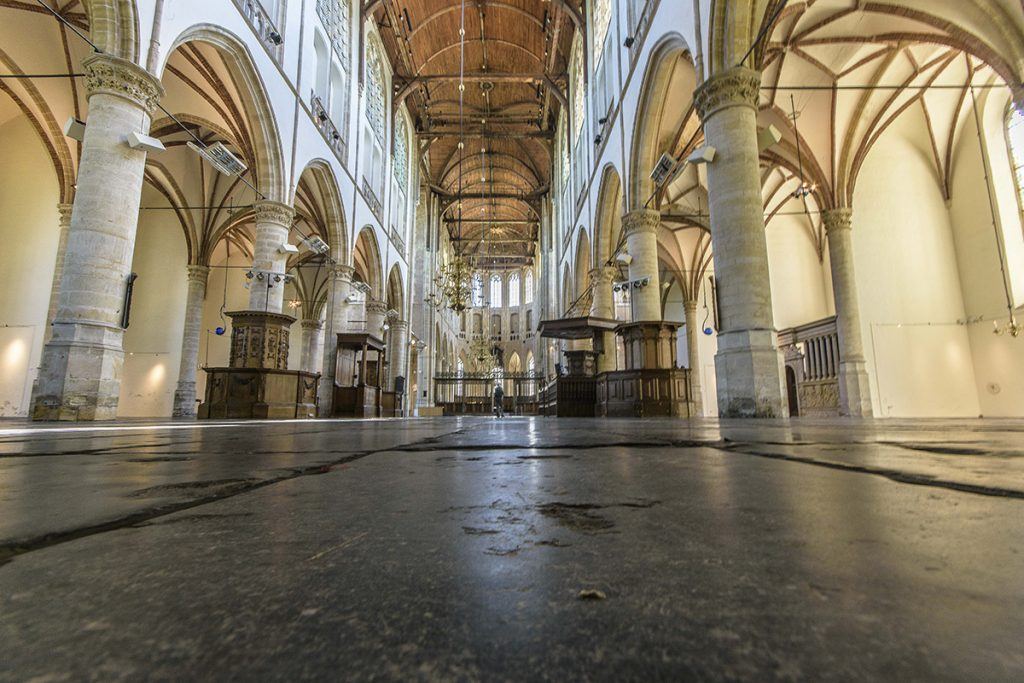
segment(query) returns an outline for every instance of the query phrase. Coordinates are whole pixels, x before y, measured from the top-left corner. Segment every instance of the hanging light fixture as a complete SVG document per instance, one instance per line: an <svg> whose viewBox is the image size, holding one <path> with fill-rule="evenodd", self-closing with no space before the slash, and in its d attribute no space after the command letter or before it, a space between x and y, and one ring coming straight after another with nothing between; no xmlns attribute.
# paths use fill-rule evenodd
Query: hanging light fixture
<svg viewBox="0 0 1024 683"><path fill-rule="evenodd" d="M456 236L453 258L443 265L435 278L434 283L439 295L428 297L428 301L438 308L447 308L457 313L462 313L471 303L472 295L473 269L462 253L463 246L462 235L463 222L462 211L464 136L464 127L463 116L464 110L465 36L465 0L462 0L460 8L460 66L458 92L459 96L459 141L457 146L459 155L458 191L456 229Z"/></svg>

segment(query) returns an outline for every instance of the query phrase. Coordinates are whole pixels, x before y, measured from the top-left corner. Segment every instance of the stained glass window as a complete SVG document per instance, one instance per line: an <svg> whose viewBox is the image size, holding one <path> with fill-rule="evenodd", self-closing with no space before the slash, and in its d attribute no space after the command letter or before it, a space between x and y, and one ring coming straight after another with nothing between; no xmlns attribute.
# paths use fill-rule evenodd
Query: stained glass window
<svg viewBox="0 0 1024 683"><path fill-rule="evenodd" d="M408 175L408 135L405 123L401 116L396 116L394 133L393 138L393 165L395 178L400 188L405 192Z"/></svg>
<svg viewBox="0 0 1024 683"><path fill-rule="evenodd" d="M583 47L581 39L577 36L571 60L571 67L573 95L572 104L573 144L575 145L581 133L585 114L584 69Z"/></svg>
<svg viewBox="0 0 1024 683"><path fill-rule="evenodd" d="M385 107L385 100L383 74L383 70L379 51L375 45L371 43L366 77L366 114L371 128L379 143L384 141Z"/></svg>
<svg viewBox="0 0 1024 683"><path fill-rule="evenodd" d="M596 0L593 4L593 21L594 69L600 64L610 24L611 10L611 4L610 0Z"/></svg>
<svg viewBox="0 0 1024 683"><path fill-rule="evenodd" d="M337 53L345 69L348 70L349 60L349 38L351 13L349 0L317 0L316 7L333 48Z"/></svg>
<svg viewBox="0 0 1024 683"><path fill-rule="evenodd" d="M534 287L534 276L532 271L527 271L525 282L525 303L530 305L533 301Z"/></svg>

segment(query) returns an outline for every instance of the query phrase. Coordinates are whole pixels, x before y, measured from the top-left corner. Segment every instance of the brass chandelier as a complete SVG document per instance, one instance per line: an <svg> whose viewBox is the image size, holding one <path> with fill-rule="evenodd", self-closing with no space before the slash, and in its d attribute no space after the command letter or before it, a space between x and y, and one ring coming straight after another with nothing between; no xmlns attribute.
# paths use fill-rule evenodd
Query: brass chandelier
<svg viewBox="0 0 1024 683"><path fill-rule="evenodd" d="M471 305L474 270L461 252L462 246L462 200L463 180L462 167L464 147L464 130L463 117L465 84L464 83L465 59L465 0L462 0L460 22L460 66L458 90L459 94L459 110L460 130L458 146L458 165L459 169L457 215L457 236L453 258L448 262L443 264L434 279L435 291L426 300L439 308L447 308L456 313L462 313Z"/></svg>
<svg viewBox="0 0 1024 683"><path fill-rule="evenodd" d="M440 307L446 307L456 313L461 313L469 307L472 294L473 269L461 254L456 254L451 261L442 265L439 272L434 279L437 296L436 304Z"/></svg>

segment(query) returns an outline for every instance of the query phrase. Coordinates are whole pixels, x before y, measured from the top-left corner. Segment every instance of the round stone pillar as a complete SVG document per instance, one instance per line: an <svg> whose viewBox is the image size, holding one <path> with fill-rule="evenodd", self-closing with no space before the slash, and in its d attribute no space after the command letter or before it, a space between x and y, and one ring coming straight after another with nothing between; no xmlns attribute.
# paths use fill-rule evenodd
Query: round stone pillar
<svg viewBox="0 0 1024 683"><path fill-rule="evenodd" d="M391 390L395 390L395 377L402 376L406 378L406 391L408 391L409 381L407 374L409 327L408 321L396 318L390 321L388 355L390 359L389 386Z"/></svg>
<svg viewBox="0 0 1024 683"><path fill-rule="evenodd" d="M52 336L52 325L55 319L59 296L60 286L67 246L67 240L70 227L73 205L68 203L58 203L59 221L58 244L50 295L44 343L49 341Z"/></svg>
<svg viewBox="0 0 1024 683"><path fill-rule="evenodd" d="M847 208L822 211L821 216L827 233L839 348L839 411L841 415L860 417L872 417L871 393L862 341L853 257L852 236L852 210Z"/></svg>
<svg viewBox="0 0 1024 683"><path fill-rule="evenodd" d="M38 420L95 420L116 418L123 358L121 322L127 282L133 255L146 156L146 152L128 147L126 140L130 132L149 133L150 115L164 91L156 77L131 62L107 55L95 54L83 60L88 101L88 116L77 177L77 188L69 226L51 335L43 350L31 416Z"/></svg>
<svg viewBox="0 0 1024 683"><path fill-rule="evenodd" d="M351 266L341 265L333 265L328 293L323 350L319 396L319 417L328 417L332 414L333 406L334 383L337 372L337 334L346 331L347 327L349 303L348 298L351 292L352 277L354 270Z"/></svg>
<svg viewBox="0 0 1024 683"><path fill-rule="evenodd" d="M320 353L324 323L318 319L301 319L300 324L303 334L300 361L300 369L305 372L314 373L320 373L319 363L322 359Z"/></svg>
<svg viewBox="0 0 1024 683"><path fill-rule="evenodd" d="M697 313L697 302L693 300L683 301L687 342L689 378L689 385L693 407L691 413L694 417L703 415L703 403L699 353L698 344L701 332L699 325Z"/></svg>
<svg viewBox="0 0 1024 683"><path fill-rule="evenodd" d="M249 310L281 313L283 309L286 264L288 254L281 251L280 246L287 242L294 214L294 208L282 203L271 201L259 201L254 204L255 222L254 253L252 271L254 276L250 281Z"/></svg>
<svg viewBox="0 0 1024 683"><path fill-rule="evenodd" d="M662 315L658 256L657 231L660 224L660 213L655 210L641 209L626 213L622 219L622 228L625 235L627 250L632 259L629 265L629 280L650 279L646 287L631 288L633 322L645 322L662 321Z"/></svg>
<svg viewBox="0 0 1024 683"><path fill-rule="evenodd" d="M188 265L187 270L188 284L179 372L177 386L175 391L172 413L173 417L196 417L196 379L198 368L199 351L202 329L202 316L210 267L199 265Z"/></svg>
<svg viewBox="0 0 1024 683"><path fill-rule="evenodd" d="M618 273L618 268L611 266L603 266L591 270L589 274L591 283L592 299L590 315L598 318L615 319L614 305L613 282ZM615 370L616 362L615 354L616 350L614 331L601 331L600 336L600 352L597 358L597 373L606 372Z"/></svg>
<svg viewBox="0 0 1024 683"><path fill-rule="evenodd" d="M383 338L383 328L386 318L387 307L385 303L381 301L368 299L365 303L366 332L378 338Z"/></svg>
<svg viewBox="0 0 1024 683"><path fill-rule="evenodd" d="M702 120L707 144L716 150L715 158L707 167L712 241L720 320L716 366L719 412L722 417L782 417L787 415L783 398L781 361L773 319L761 189L756 117L760 82L760 73L736 66L711 78L701 85L695 93L695 105Z"/></svg>

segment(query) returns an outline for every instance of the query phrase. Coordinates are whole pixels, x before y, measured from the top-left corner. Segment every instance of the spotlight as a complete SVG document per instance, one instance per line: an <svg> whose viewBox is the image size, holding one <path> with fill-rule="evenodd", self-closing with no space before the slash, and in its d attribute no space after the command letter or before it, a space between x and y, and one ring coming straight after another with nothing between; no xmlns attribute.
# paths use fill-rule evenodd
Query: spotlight
<svg viewBox="0 0 1024 683"><path fill-rule="evenodd" d="M72 116L65 122L63 129L64 135L80 142L84 141L85 126L86 126L85 122Z"/></svg>
<svg viewBox="0 0 1024 683"><path fill-rule="evenodd" d="M713 162L717 152L716 148L707 145L697 149L687 158L687 162L697 165L706 164Z"/></svg>
<svg viewBox="0 0 1024 683"><path fill-rule="evenodd" d="M149 153L162 152L166 149L162 142L156 138L136 132L133 132L128 135L127 143L130 148L142 150Z"/></svg>

